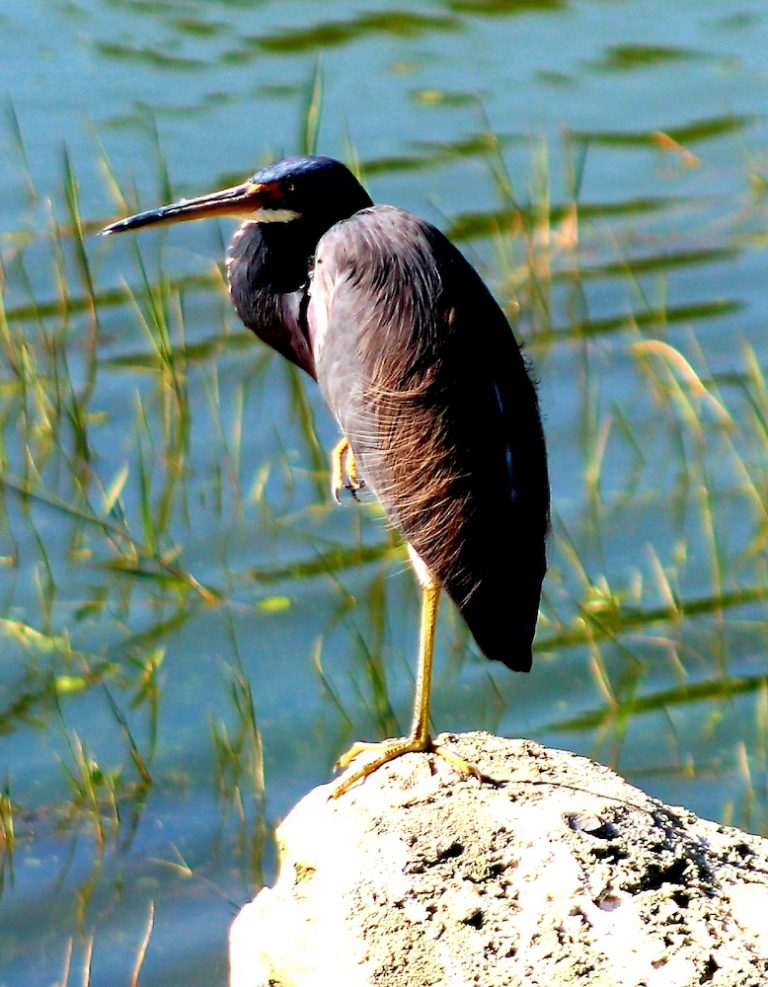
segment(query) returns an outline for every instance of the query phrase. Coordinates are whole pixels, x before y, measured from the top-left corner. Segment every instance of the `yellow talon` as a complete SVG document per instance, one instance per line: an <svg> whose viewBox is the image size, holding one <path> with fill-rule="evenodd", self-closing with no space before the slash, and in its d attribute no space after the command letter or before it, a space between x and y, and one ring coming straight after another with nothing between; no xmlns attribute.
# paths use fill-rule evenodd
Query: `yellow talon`
<svg viewBox="0 0 768 987"><path fill-rule="evenodd" d="M355 784L367 777L383 765L406 753L425 752L436 754L465 776L472 775L482 782L482 775L476 767L445 747L434 744L428 736L424 739L417 736L411 736L378 742L357 742L344 754L338 760L336 766L340 768L347 768L362 752L380 752L360 767L344 775L332 790L329 797L335 799L339 797Z"/></svg>
<svg viewBox="0 0 768 987"><path fill-rule="evenodd" d="M337 503L340 503L340 492L344 487L343 476L344 474L343 461L349 445L347 438L342 438L333 449L330 456L331 466L331 488L332 494Z"/></svg>
<svg viewBox="0 0 768 987"><path fill-rule="evenodd" d="M434 644L434 635L440 591L439 586L415 553L411 551L412 560L423 590L421 631L416 694L411 730L408 736L375 743L357 742L337 760L337 767L348 768L360 754L369 751L376 755L360 767L352 770L342 777L331 791L329 798L338 798L357 782L364 779L388 762L406 753L417 752L429 752L437 754L465 775L471 774L482 781L482 776L477 768L449 750L432 742L429 731L429 703Z"/></svg>
<svg viewBox="0 0 768 987"><path fill-rule="evenodd" d="M349 490L353 497L357 499L356 492L365 485L359 473L355 456L348 439L344 437L337 444L331 452L331 488L332 494L337 503L341 503L340 495L342 490Z"/></svg>

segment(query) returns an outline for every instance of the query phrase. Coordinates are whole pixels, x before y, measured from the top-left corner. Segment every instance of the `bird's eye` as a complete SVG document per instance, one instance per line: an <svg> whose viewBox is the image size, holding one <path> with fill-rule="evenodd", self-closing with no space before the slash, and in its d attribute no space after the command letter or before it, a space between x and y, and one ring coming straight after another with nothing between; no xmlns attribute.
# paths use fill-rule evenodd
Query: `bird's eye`
<svg viewBox="0 0 768 987"><path fill-rule="evenodd" d="M294 193L296 189L295 184L296 183L291 182L287 182L285 187L285 191L288 193Z"/></svg>

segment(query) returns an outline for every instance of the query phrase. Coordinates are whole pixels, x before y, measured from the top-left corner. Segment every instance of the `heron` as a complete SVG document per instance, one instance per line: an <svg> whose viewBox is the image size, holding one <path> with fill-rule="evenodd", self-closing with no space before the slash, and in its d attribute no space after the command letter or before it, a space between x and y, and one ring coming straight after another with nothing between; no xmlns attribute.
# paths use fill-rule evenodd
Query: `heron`
<svg viewBox="0 0 768 987"><path fill-rule="evenodd" d="M546 449L536 387L528 362L504 313L474 267L443 233L419 216L393 205L376 205L346 165L325 156L295 156L277 161L237 185L133 215L105 227L103 235L213 217L233 217L241 221L229 245L226 263L231 299L241 320L255 335L314 379L342 434L331 456L331 487L336 500L346 488L356 495L363 485L377 497L387 518L405 541L422 597L418 660L412 724L408 736L372 743L356 742L336 763L345 770L332 794L337 797L386 763L406 753L432 751L465 772L479 773L445 746L435 745L430 732L430 701L437 614L442 589L453 600L482 654L516 671L529 672L545 568L550 499Z"/></svg>

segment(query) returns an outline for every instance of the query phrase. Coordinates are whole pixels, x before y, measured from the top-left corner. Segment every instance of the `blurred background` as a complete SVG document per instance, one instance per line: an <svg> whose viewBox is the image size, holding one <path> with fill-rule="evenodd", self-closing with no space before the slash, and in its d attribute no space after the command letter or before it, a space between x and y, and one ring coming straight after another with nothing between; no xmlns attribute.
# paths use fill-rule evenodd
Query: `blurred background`
<svg viewBox="0 0 768 987"><path fill-rule="evenodd" d="M767 191L768 10L752 0L425 0L401 6L358 0L39 0L5 0L0 15L4 99L0 179L0 985L130 984L153 904L155 918L140 983L205 985L226 983L226 932L236 909L274 875L273 826L307 790L330 779L334 758L355 739L393 735L409 725L419 604L405 554L373 503L334 505L328 491L327 454L338 436L313 384L243 330L228 303L222 259L233 224L211 222L105 241L94 235L111 218L240 180L277 156L316 149L353 165L377 202L396 203L430 219L452 237L489 282L535 365L550 452L554 528L532 674L521 677L481 659L449 603L441 611L433 711L436 730L484 729L575 750L607 763L655 796L724 822L767 833L768 583Z"/></svg>

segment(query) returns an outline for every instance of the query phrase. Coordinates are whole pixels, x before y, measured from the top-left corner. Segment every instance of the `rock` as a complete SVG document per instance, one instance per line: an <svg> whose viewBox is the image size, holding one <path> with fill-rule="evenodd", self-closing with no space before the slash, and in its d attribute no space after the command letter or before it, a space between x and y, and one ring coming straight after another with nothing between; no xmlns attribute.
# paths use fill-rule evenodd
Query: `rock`
<svg viewBox="0 0 768 987"><path fill-rule="evenodd" d="M664 805L588 759L528 742L475 733L438 739L479 768L486 780L464 779L439 756L419 754L403 755L336 800L327 799L331 786L319 787L304 797L278 828L280 871L275 887L265 889L235 918L230 937L231 987L423 987L482 987L578 985L582 987L764 987L768 982L768 841L700 819L687 810Z"/></svg>

